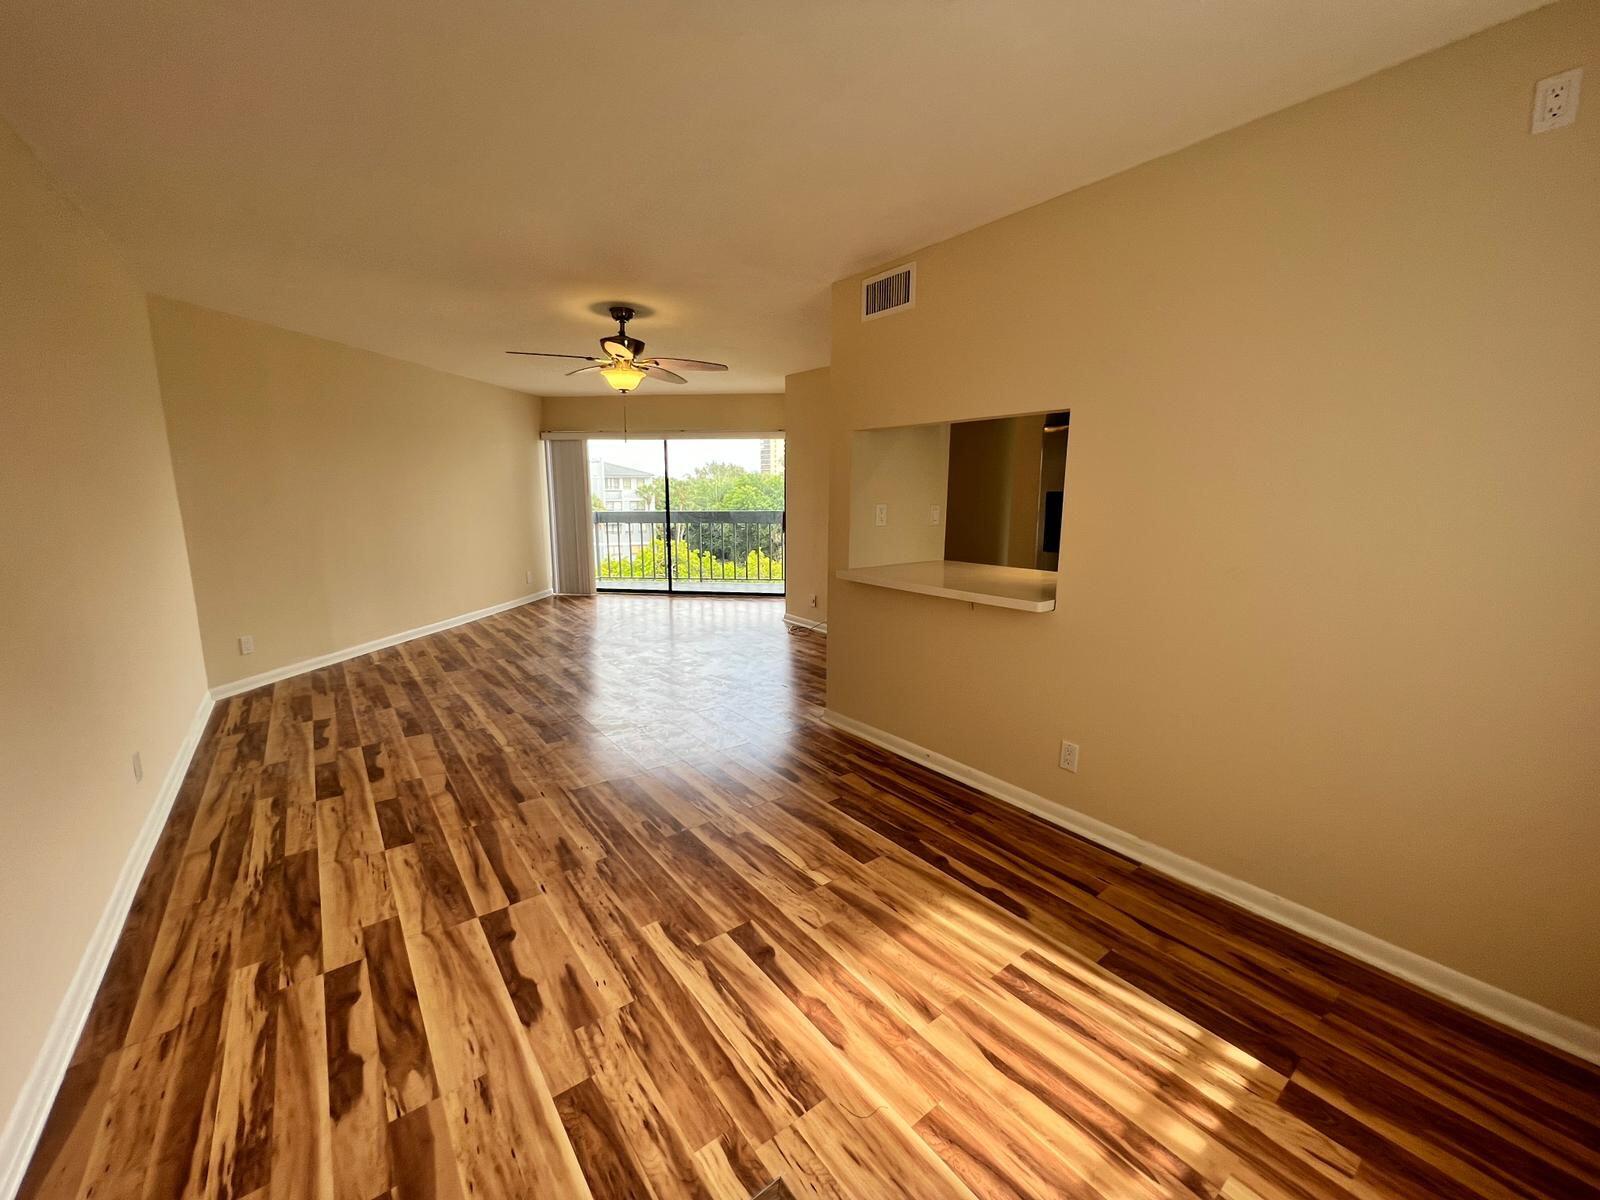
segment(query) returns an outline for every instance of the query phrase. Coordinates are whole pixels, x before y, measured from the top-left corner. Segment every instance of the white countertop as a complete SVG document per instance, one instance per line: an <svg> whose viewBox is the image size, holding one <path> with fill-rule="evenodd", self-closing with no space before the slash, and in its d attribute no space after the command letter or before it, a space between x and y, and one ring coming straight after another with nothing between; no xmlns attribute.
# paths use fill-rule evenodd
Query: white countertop
<svg viewBox="0 0 1600 1200"><path fill-rule="evenodd" d="M1058 574L1053 571L942 560L929 561L848 568L837 571L837 579L1027 612L1054 611Z"/></svg>

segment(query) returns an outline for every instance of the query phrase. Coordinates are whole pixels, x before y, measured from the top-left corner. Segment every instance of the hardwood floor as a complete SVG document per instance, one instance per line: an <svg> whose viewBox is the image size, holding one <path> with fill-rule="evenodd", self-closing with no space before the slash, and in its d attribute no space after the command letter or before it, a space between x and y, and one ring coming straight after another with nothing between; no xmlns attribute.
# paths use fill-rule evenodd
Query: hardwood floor
<svg viewBox="0 0 1600 1200"><path fill-rule="evenodd" d="M1479 1020L1328 950L822 725L823 638L785 636L776 602L618 597L542 602L221 702L155 855L22 1193L31 1200L221 1198L695 1197L782 1200L990 1197L1574 1197L1600 1194L1600 1070Z"/></svg>

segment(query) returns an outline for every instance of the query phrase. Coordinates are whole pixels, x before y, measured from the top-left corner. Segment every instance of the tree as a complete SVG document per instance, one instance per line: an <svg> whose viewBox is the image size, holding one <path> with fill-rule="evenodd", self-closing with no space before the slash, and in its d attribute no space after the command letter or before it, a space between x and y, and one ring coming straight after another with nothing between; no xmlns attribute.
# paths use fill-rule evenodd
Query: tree
<svg viewBox="0 0 1600 1200"><path fill-rule="evenodd" d="M641 481L637 493L644 503L644 508L649 511L665 511L665 482L660 476Z"/></svg>
<svg viewBox="0 0 1600 1200"><path fill-rule="evenodd" d="M755 472L734 464L713 461L669 482L656 478L641 481L638 493L648 511L664 511L669 489L673 516L673 574L675 578L734 579L782 579L783 543L781 517L754 523L713 519L705 521L683 519L682 513L781 513L784 506L783 475ZM597 567L601 578L664 578L668 550L664 534L656 535L652 543L637 547L629 557L608 557Z"/></svg>
<svg viewBox="0 0 1600 1200"><path fill-rule="evenodd" d="M672 507L678 511L719 511L782 510L784 503L783 476L776 474L754 472L734 464L715 462L703 465L689 474L671 480Z"/></svg>

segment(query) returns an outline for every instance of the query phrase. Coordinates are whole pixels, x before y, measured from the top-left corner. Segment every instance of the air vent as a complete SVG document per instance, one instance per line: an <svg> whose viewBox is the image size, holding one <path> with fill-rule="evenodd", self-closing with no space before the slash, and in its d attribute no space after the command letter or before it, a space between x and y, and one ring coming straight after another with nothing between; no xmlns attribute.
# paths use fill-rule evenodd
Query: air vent
<svg viewBox="0 0 1600 1200"><path fill-rule="evenodd" d="M903 265L864 280L862 287L862 321L870 320L914 305L916 273L915 263Z"/></svg>

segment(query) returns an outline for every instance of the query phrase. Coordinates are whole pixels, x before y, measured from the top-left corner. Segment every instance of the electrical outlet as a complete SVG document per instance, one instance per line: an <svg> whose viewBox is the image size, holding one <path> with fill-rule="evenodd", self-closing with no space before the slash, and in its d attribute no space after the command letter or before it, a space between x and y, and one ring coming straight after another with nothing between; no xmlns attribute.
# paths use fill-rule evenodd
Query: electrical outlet
<svg viewBox="0 0 1600 1200"><path fill-rule="evenodd" d="M880 503L876 505L874 511L875 525L879 527L885 527L888 523L888 505Z"/></svg>
<svg viewBox="0 0 1600 1200"><path fill-rule="evenodd" d="M941 516L941 507L938 505L931 505L929 511L929 525L939 525Z"/></svg>
<svg viewBox="0 0 1600 1200"><path fill-rule="evenodd" d="M1078 770L1079 754L1079 745L1068 741L1062 741L1060 747L1059 767L1075 774Z"/></svg>
<svg viewBox="0 0 1600 1200"><path fill-rule="evenodd" d="M533 584L533 572L531 569L525 572L525 583L529 585Z"/></svg>
<svg viewBox="0 0 1600 1200"><path fill-rule="evenodd" d="M1570 125L1575 121L1578 108L1582 69L1574 69L1540 81L1536 86L1535 101L1531 129L1532 133L1537 134Z"/></svg>
<svg viewBox="0 0 1600 1200"><path fill-rule="evenodd" d="M818 598L817 594L811 594L809 600L810 607L816 608L818 603Z"/></svg>
<svg viewBox="0 0 1600 1200"><path fill-rule="evenodd" d="M142 782L143 777L142 754L137 751L132 754L132 768L134 777L136 782Z"/></svg>
<svg viewBox="0 0 1600 1200"><path fill-rule="evenodd" d="M255 649L253 635L241 635L238 639L239 652L241 656L249 655L253 653Z"/></svg>

